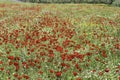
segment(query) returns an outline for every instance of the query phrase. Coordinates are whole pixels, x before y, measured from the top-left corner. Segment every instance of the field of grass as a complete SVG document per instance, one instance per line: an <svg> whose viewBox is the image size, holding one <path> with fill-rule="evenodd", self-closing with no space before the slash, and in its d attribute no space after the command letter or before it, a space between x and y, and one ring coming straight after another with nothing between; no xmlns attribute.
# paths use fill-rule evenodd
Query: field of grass
<svg viewBox="0 0 120 80"><path fill-rule="evenodd" d="M120 80L120 7L112 7L107 5L101 4L46 4L42 4L20 3L7 3L1 2L0 5L0 80Z"/></svg>

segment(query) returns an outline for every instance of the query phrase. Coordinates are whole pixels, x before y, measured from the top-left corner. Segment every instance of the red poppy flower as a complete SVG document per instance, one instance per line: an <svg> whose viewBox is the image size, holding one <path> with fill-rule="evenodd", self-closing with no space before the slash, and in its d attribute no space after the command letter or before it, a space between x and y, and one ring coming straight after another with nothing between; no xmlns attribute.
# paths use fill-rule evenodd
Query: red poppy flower
<svg viewBox="0 0 120 80"><path fill-rule="evenodd" d="M50 73L54 73L54 69L53 71L51 68Z"/></svg>
<svg viewBox="0 0 120 80"><path fill-rule="evenodd" d="M57 73L56 71L56 76L59 77L63 74L61 73L63 72L59 71Z"/></svg>
<svg viewBox="0 0 120 80"><path fill-rule="evenodd" d="M79 65L77 64L75 64L75 66L78 70L79 69Z"/></svg>
<svg viewBox="0 0 120 80"><path fill-rule="evenodd" d="M48 56L52 58L54 58L54 53L50 53Z"/></svg>
<svg viewBox="0 0 120 80"><path fill-rule="evenodd" d="M14 62L14 65L17 66L20 64L18 62Z"/></svg>
<svg viewBox="0 0 120 80"><path fill-rule="evenodd" d="M16 67L16 71L18 71L19 70L19 66L14 66Z"/></svg>
<svg viewBox="0 0 120 80"><path fill-rule="evenodd" d="M1 62L0 60L0 64L3 64L2 60Z"/></svg>
<svg viewBox="0 0 120 80"><path fill-rule="evenodd" d="M15 60L20 60L20 57L15 57Z"/></svg>
<svg viewBox="0 0 120 80"><path fill-rule="evenodd" d="M81 78L77 78L76 80L83 80Z"/></svg>
<svg viewBox="0 0 120 80"><path fill-rule="evenodd" d="M120 49L120 44L116 44L114 45L116 49Z"/></svg>
<svg viewBox="0 0 120 80"><path fill-rule="evenodd" d="M41 41L46 41L47 40L47 36L46 38L45 36L41 38Z"/></svg>
<svg viewBox="0 0 120 80"><path fill-rule="evenodd" d="M103 72L98 72L99 76L102 76L103 74Z"/></svg>
<svg viewBox="0 0 120 80"><path fill-rule="evenodd" d="M102 55L105 59L107 56L106 51L104 49L102 52Z"/></svg>
<svg viewBox="0 0 120 80"><path fill-rule="evenodd" d="M106 72L108 73L110 70L111 69L106 68L105 71Z"/></svg>
<svg viewBox="0 0 120 80"><path fill-rule="evenodd" d="M8 59L13 60L15 59L14 56L8 56Z"/></svg>
<svg viewBox="0 0 120 80"><path fill-rule="evenodd" d="M61 67L62 65L63 67L67 65L65 63L61 63Z"/></svg>
<svg viewBox="0 0 120 80"><path fill-rule="evenodd" d="M42 74L43 74L43 71L40 71L37 73Z"/></svg>
<svg viewBox="0 0 120 80"><path fill-rule="evenodd" d="M73 72L73 75L76 76L77 74L77 72Z"/></svg>
<svg viewBox="0 0 120 80"><path fill-rule="evenodd" d="M14 62L14 66L15 66L17 72L19 69L19 63L18 62Z"/></svg>
<svg viewBox="0 0 120 80"><path fill-rule="evenodd" d="M118 69L120 69L120 65L119 64Z"/></svg>
<svg viewBox="0 0 120 80"><path fill-rule="evenodd" d="M118 79L120 80L120 76L118 76Z"/></svg>
<svg viewBox="0 0 120 80"><path fill-rule="evenodd" d="M93 54L91 52L87 52L86 55L87 56L91 56Z"/></svg>
<svg viewBox="0 0 120 80"><path fill-rule="evenodd" d="M119 70L116 70L116 74L120 73L119 72Z"/></svg>
<svg viewBox="0 0 120 80"><path fill-rule="evenodd" d="M20 80L22 79L22 76L17 76L17 79Z"/></svg>
<svg viewBox="0 0 120 80"><path fill-rule="evenodd" d="M26 74L21 75L26 79L27 79L31 78Z"/></svg>
<svg viewBox="0 0 120 80"><path fill-rule="evenodd" d="M4 71L4 68L0 68L1 71Z"/></svg>
<svg viewBox="0 0 120 80"><path fill-rule="evenodd" d="M96 70L92 70L93 73L97 71Z"/></svg>
<svg viewBox="0 0 120 80"><path fill-rule="evenodd" d="M18 74L16 73L14 73L14 77L18 77Z"/></svg>
<svg viewBox="0 0 120 80"><path fill-rule="evenodd" d="M14 63L11 61L9 61L9 65L12 65Z"/></svg>
<svg viewBox="0 0 120 80"><path fill-rule="evenodd" d="M57 51L62 53L63 52L63 48L61 46L57 46L56 48L56 52Z"/></svg>

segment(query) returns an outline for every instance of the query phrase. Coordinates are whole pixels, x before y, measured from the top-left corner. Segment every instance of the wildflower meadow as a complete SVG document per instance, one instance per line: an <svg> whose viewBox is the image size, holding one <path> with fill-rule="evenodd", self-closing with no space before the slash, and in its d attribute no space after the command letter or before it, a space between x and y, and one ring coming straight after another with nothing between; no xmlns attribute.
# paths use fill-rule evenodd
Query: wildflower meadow
<svg viewBox="0 0 120 80"><path fill-rule="evenodd" d="M120 7L115 7L104 4L49 4L27 3L8 3L0 2L0 80L120 80Z"/></svg>

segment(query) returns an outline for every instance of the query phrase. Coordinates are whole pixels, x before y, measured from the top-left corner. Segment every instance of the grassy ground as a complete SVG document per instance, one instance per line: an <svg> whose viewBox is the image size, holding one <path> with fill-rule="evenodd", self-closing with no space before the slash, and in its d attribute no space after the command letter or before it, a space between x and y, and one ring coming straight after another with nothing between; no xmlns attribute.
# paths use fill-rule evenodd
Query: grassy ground
<svg viewBox="0 0 120 80"><path fill-rule="evenodd" d="M120 80L120 23L120 8L108 6L103 4L46 4L42 4L20 3L10 3L12 2L7 3L1 2L0 5L0 80Z"/></svg>

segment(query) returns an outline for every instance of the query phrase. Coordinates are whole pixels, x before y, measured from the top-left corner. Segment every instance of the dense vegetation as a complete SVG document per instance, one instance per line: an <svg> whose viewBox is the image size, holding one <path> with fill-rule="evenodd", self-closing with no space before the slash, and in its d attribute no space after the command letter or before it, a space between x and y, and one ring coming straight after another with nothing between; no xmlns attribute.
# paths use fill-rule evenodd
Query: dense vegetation
<svg viewBox="0 0 120 80"><path fill-rule="evenodd" d="M7 3L3 2L5 3L0 3L0 80L120 80L120 7L114 7L108 6L104 4L39 4L33 3Z"/></svg>
<svg viewBox="0 0 120 80"><path fill-rule="evenodd" d="M53 3L51 2L56 3L73 3L71 2L76 3L80 3L84 2L93 3L112 3L114 1L112 0L22 0L25 1L36 2L40 2Z"/></svg>
<svg viewBox="0 0 120 80"><path fill-rule="evenodd" d="M31 2L44 3L99 3L112 4L118 6L120 6L120 0L22 0L20 1Z"/></svg>

